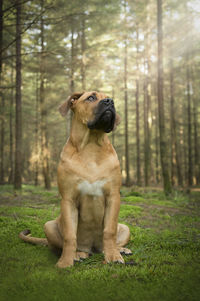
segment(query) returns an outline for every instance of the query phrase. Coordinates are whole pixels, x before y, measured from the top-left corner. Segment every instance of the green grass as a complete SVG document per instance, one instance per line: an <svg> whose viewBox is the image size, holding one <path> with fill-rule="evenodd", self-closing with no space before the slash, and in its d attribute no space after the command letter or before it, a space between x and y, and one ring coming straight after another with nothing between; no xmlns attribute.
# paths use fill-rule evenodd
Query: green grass
<svg viewBox="0 0 200 301"><path fill-rule="evenodd" d="M59 213L59 202L60 198L56 188L51 191L46 191L42 188L25 185L21 193L16 195L11 186L6 185L0 187L0 301L25 300L71 301L75 300L102 301L122 301L132 300L137 301L156 300L178 300L182 301L199 300L200 288L200 193L196 191L189 196L175 191L171 197L166 198L162 192L144 191L132 191L128 192L122 187L122 203L120 212L119 221L129 225L131 232L131 239L128 246L133 251L133 255L125 257L126 265L112 264L107 265L103 263L103 254L95 254L81 263L76 263L74 267L60 271L54 266L59 258L46 247L30 245L23 242L18 238L18 234L22 229L30 228L34 236L44 237L43 224L48 220L55 218Z"/></svg>

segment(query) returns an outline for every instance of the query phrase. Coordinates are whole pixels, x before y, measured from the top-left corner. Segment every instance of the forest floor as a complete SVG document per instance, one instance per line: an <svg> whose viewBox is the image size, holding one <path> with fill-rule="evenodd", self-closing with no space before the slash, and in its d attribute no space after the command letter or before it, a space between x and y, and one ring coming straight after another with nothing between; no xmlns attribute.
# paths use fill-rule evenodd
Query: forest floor
<svg viewBox="0 0 200 301"><path fill-rule="evenodd" d="M103 255L99 254L94 255L80 263L75 263L74 267L62 270L55 267L58 258L46 247L27 244L18 238L18 233L24 229L31 229L33 236L44 237L43 224L47 221L56 217L59 213L59 204L60 198L56 189L46 191L40 187L24 185L21 194L14 193L11 186L5 185L0 187L0 301L12 301L18 300L57 301L67 300L72 301L86 300L91 301L145 301L149 300L162 301L168 300L173 301L178 300L182 301L199 300L200 294L200 191L193 191L188 195L176 191L169 197L165 197L162 191L130 189L121 188L122 197L119 221L128 225L131 231L131 239L128 246L134 253L130 256L124 256L126 265L114 264L104 264Z"/></svg>

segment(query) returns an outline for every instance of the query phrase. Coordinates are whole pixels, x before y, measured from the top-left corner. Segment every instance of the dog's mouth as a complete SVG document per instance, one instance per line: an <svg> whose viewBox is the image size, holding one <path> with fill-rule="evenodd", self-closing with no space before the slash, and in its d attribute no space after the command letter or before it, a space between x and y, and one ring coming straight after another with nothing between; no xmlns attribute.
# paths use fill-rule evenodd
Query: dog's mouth
<svg viewBox="0 0 200 301"><path fill-rule="evenodd" d="M100 101L95 111L95 117L93 121L89 121L88 124L88 128L91 129L103 130L104 132L108 133L112 131L114 127L116 114L113 100L108 98L107 98Z"/></svg>

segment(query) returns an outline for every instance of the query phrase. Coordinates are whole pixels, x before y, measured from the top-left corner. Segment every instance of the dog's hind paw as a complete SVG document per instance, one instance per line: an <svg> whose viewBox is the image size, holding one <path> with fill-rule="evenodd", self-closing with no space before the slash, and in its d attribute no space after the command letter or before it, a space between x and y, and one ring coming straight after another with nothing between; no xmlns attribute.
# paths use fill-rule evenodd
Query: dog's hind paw
<svg viewBox="0 0 200 301"><path fill-rule="evenodd" d="M126 255L132 255L133 254L131 250L130 249L121 247L119 251L120 251L121 254Z"/></svg>
<svg viewBox="0 0 200 301"><path fill-rule="evenodd" d="M75 259L73 260L77 261L81 261L89 257L89 253L85 252L77 251L76 254Z"/></svg>

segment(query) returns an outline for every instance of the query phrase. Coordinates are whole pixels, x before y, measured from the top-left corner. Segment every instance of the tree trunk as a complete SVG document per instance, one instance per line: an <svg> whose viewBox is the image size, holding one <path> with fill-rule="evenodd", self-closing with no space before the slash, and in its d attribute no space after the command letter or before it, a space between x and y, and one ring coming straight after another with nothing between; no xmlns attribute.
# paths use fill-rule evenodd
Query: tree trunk
<svg viewBox="0 0 200 301"><path fill-rule="evenodd" d="M144 178L145 186L149 186L149 180L150 162L151 154L150 140L150 135L151 119L150 121L151 116L150 107L151 109L151 105L150 84L150 75L151 71L150 69L149 48L149 35L148 31L149 19L149 12L147 12L145 34L145 41L144 62L144 70L148 72L147 73L144 77ZM148 4L147 2L147 11L148 9Z"/></svg>
<svg viewBox="0 0 200 301"><path fill-rule="evenodd" d="M115 143L115 131L112 131L112 144L114 147ZM115 97L114 91L114 87L112 87L112 97L113 101Z"/></svg>
<svg viewBox="0 0 200 301"><path fill-rule="evenodd" d="M85 31L85 16L84 11L82 16L81 23L81 74L82 90L85 91L86 89L86 71L85 52L86 48Z"/></svg>
<svg viewBox="0 0 200 301"><path fill-rule="evenodd" d="M21 189L22 179L22 171L21 167L22 163L22 121L21 88L21 83L22 85L21 75L21 5L20 0L16 0L16 7L17 11L16 18L16 123L15 144L15 170L14 183L15 189Z"/></svg>
<svg viewBox="0 0 200 301"><path fill-rule="evenodd" d="M149 178L150 160L151 149L150 146L150 123L149 125L150 119L150 95L148 90L149 88L149 82L148 77L145 77L144 80L144 174L145 186L148 186L149 184Z"/></svg>
<svg viewBox="0 0 200 301"><path fill-rule="evenodd" d="M177 136L176 122L175 118L175 114L174 101L175 103L174 96L174 74L173 61L174 60L170 59L170 100L171 124L171 179L172 185L175 185L175 179L176 173L177 171L177 175L178 185L181 186L183 185L183 182L181 170L180 156L179 151Z"/></svg>
<svg viewBox="0 0 200 301"><path fill-rule="evenodd" d="M130 185L130 181L129 162L129 155L128 130L128 98L127 79L127 73L128 55L127 34L128 33L125 33L124 40L124 106L125 122L124 126L125 126L124 132L125 140L125 162L126 178L125 182L128 187ZM126 14L127 8L127 4L126 0L124 2L124 10L125 14L124 21L125 29L127 26L127 18Z"/></svg>
<svg viewBox="0 0 200 301"><path fill-rule="evenodd" d="M193 182L193 175L192 156L192 141L191 122L191 90L190 86L191 84L190 79L189 60L189 54L187 51L186 58L186 73L187 91L187 116L188 140L188 178L187 176L188 187L192 186Z"/></svg>
<svg viewBox="0 0 200 301"><path fill-rule="evenodd" d="M124 55L124 104L125 122L125 151L126 169L126 185L128 186L130 185L130 181L129 164L129 150L128 133L128 99L127 82L127 40L125 40L124 47L125 52Z"/></svg>
<svg viewBox="0 0 200 301"><path fill-rule="evenodd" d="M148 166L147 164L148 170L148 174L150 181L151 179L150 174L154 173L152 172L154 171L150 172L151 164L151 157L152 153L151 144L151 134L152 128L151 130L152 125L152 121L151 102L151 89L152 85L151 80L151 67L150 62L149 51L148 46L149 48L148 35L147 37L147 68L148 72L147 79L147 140L148 158ZM153 166L152 167L153 169Z"/></svg>
<svg viewBox="0 0 200 301"><path fill-rule="evenodd" d="M0 94L0 98L1 108L0 113L1 125L1 129L0 148L0 183L4 183L4 138L5 126L4 115L5 103L3 93L1 89ZM0 86L2 86L2 57L3 39L3 0L0 0Z"/></svg>
<svg viewBox="0 0 200 301"><path fill-rule="evenodd" d="M0 0L0 78L1 80L2 70L2 57L3 41L3 0Z"/></svg>
<svg viewBox="0 0 200 301"><path fill-rule="evenodd" d="M160 179L159 164L159 153L160 155L159 148L159 135L158 126L159 128L158 123L158 115L156 111L155 114L156 118L155 123L155 146L156 152L155 150L156 155L155 158L156 174L156 184L159 184L160 183Z"/></svg>
<svg viewBox="0 0 200 301"><path fill-rule="evenodd" d="M1 117L1 129L0 146L0 183L3 184L4 184L4 150L5 140L4 142L5 134L5 102L3 93L1 93L1 111L0 109Z"/></svg>
<svg viewBox="0 0 200 301"><path fill-rule="evenodd" d="M183 159L182 159L184 170L184 185L187 186L188 186L188 153L187 155L188 149L188 140L187 142L188 129L186 124L187 116L187 108L184 103L183 107L182 108L182 123L181 130L180 130L182 138L182 142L183 146L182 145L183 150L183 154L182 155Z"/></svg>
<svg viewBox="0 0 200 301"><path fill-rule="evenodd" d="M137 162L136 167L137 165L137 185L140 186L141 186L141 173L140 154L140 133L139 128L140 130L140 126L139 101L139 66L138 62L139 50L139 32L137 27L136 35L137 33L136 44L137 50L136 65L137 69L136 90L135 96L136 106L136 142Z"/></svg>
<svg viewBox="0 0 200 301"><path fill-rule="evenodd" d="M144 182L145 186L148 186L149 175L148 174L148 124L147 103L147 80L145 75L144 79L143 88L144 95L143 106L144 128Z"/></svg>
<svg viewBox="0 0 200 301"><path fill-rule="evenodd" d="M163 180L165 194L169 194L171 191L171 184L169 174L168 161L167 150L166 135L165 131L164 114L164 109L163 88L163 52L162 39L163 41L162 32L162 0L157 0L157 26L158 32L157 36L158 44L158 80L157 84L158 102L159 127L160 141L160 152L161 164Z"/></svg>
<svg viewBox="0 0 200 301"><path fill-rule="evenodd" d="M9 154L10 162L10 169L9 176L8 180L9 184L13 184L14 180L14 168L13 163L14 165L13 150L13 116L14 98L14 92L13 88L11 89L10 104L9 120L10 134L9 140L10 144ZM14 84L14 67L12 62L11 79L11 86L15 85Z"/></svg>
<svg viewBox="0 0 200 301"><path fill-rule="evenodd" d="M71 20L71 68L70 85L70 91L72 95L74 92L74 59L75 55L74 50L75 52L74 39L74 20L72 15Z"/></svg>
<svg viewBox="0 0 200 301"><path fill-rule="evenodd" d="M36 74L36 95L35 112L35 159L36 157L35 161L34 172L35 174L34 179L34 183L36 187L38 184L39 166L39 103L38 86L38 74Z"/></svg>
<svg viewBox="0 0 200 301"><path fill-rule="evenodd" d="M195 155L194 153L195 166L195 170L196 184L199 185L200 183L200 164L199 160L200 154L199 149L198 132L198 127L199 129L197 114L198 102L196 96L197 95L194 95L193 100L193 110L194 134L194 149Z"/></svg>
<svg viewBox="0 0 200 301"><path fill-rule="evenodd" d="M75 61L75 53L74 30L74 18L72 15L71 20L71 63L70 70L71 68L70 77L70 94L72 95L74 92L74 79ZM71 128L72 118L73 114L71 110L70 111L68 115L66 121L67 119L67 137L69 136Z"/></svg>
<svg viewBox="0 0 200 301"><path fill-rule="evenodd" d="M41 37L41 44L40 65L40 103L41 123L41 151L42 169L44 180L45 188L50 190L51 186L50 180L49 165L49 155L48 144L47 123L47 111L45 101L45 90L44 86L45 72L45 64L44 43L44 25L43 16L41 16L41 25L40 29ZM43 12L43 6L44 0L41 0L41 9Z"/></svg>

